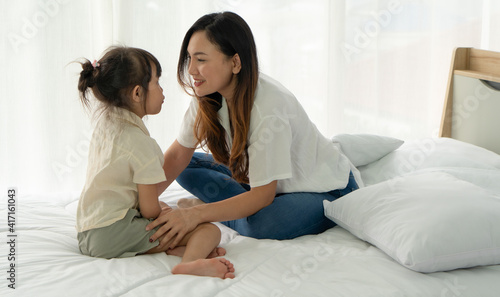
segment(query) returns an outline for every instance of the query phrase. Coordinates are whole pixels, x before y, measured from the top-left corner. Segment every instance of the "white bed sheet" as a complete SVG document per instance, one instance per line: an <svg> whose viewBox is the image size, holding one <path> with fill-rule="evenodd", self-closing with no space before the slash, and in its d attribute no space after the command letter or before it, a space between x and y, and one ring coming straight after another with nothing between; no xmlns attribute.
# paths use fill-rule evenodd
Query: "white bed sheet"
<svg viewBox="0 0 500 297"><path fill-rule="evenodd" d="M104 260L81 255L77 246L74 212L78 195L73 193L57 195L22 195L18 197L17 214L17 237L16 290L7 287L7 247L2 245L0 262L1 266L0 296L347 296L423 296L427 297L468 296L500 296L500 265L480 267L425 274L412 271L400 265L376 247L358 239L342 228L336 227L318 235L312 235L286 241L260 240L244 237L221 225L223 232L222 246L227 249L226 258L234 263L236 270L236 279L223 280L215 278L180 275L171 275L170 271L181 259L163 254L137 256L132 258ZM390 178L419 171L445 171L500 194L500 156L481 149L451 140L438 140L431 152L423 155L421 161L415 161L411 170L402 170L399 165L418 150L422 143L407 143L397 151L378 161L361 168L361 174L368 185ZM178 198L189 196L186 191L172 189L162 194L162 199L173 206ZM6 240L7 225L4 217L0 229L2 240ZM7 203L1 203L0 212L5 217ZM451 157L449 152L460 152L456 157Z"/></svg>

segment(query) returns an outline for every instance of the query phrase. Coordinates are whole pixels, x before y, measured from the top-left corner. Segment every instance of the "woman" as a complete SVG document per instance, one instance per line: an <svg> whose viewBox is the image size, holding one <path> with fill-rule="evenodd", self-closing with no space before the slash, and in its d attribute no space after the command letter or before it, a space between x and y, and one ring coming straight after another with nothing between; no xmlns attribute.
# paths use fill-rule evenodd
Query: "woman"
<svg viewBox="0 0 500 297"><path fill-rule="evenodd" d="M155 240L166 233L160 244L175 247L183 236L203 222L222 222L243 235L256 238L289 239L308 234L318 234L335 225L323 215L323 200L334 200L358 188L352 174L349 161L330 140L321 135L294 96L275 80L259 73L256 49L251 30L242 18L231 12L204 15L187 32L182 45L178 66L178 81L193 98L185 116L179 136L165 153L164 168L167 180L160 188L161 192L174 180L205 203L164 213L149 225L148 230L164 223L150 239ZM212 154L194 153L197 146L208 148Z"/></svg>

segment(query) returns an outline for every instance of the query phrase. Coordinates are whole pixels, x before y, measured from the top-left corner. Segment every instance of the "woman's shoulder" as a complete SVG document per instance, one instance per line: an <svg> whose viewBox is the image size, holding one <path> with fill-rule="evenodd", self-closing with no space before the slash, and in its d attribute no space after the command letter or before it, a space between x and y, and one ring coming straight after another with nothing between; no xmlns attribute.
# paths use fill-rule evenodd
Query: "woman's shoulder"
<svg viewBox="0 0 500 297"><path fill-rule="evenodd" d="M286 98L291 97L295 98L293 94L285 87L278 81L271 77L265 74L260 73L259 78L257 89L256 97L261 96L277 96Z"/></svg>
<svg viewBox="0 0 500 297"><path fill-rule="evenodd" d="M281 83L267 75L260 73L259 80L254 99L254 110L263 117L271 114L275 114L277 111L290 110L295 110L297 106L298 102L295 96L285 87Z"/></svg>

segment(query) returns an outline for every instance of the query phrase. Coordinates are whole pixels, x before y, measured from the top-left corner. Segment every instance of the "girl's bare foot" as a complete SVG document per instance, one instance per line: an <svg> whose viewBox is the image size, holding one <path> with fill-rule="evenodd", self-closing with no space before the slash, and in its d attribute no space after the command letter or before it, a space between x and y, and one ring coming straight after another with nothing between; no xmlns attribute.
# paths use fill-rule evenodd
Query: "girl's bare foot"
<svg viewBox="0 0 500 297"><path fill-rule="evenodd" d="M182 198L178 200L177 204L178 208L187 208L192 207L198 205L204 204L206 203L197 198Z"/></svg>
<svg viewBox="0 0 500 297"><path fill-rule="evenodd" d="M167 250L166 252L168 255L172 255L180 257L183 257L184 254L186 249L186 246L178 246L180 247L175 247L177 248ZM226 250L224 248L220 247L216 247L207 257L207 259L224 256L226 254Z"/></svg>
<svg viewBox="0 0 500 297"><path fill-rule="evenodd" d="M224 248L220 247L216 247L207 257L207 259L219 257L224 256L226 254L226 250Z"/></svg>
<svg viewBox="0 0 500 297"><path fill-rule="evenodd" d="M167 255L171 255L181 257L183 256L185 252L186 246L179 246L172 249L168 249L166 252Z"/></svg>
<svg viewBox="0 0 500 297"><path fill-rule="evenodd" d="M190 262L181 263L175 266L172 270L172 274L184 274L200 276L218 277L222 279L231 278L231 279L235 277L234 273L235 271L233 264L229 261L223 258L213 258L211 259L200 259Z"/></svg>

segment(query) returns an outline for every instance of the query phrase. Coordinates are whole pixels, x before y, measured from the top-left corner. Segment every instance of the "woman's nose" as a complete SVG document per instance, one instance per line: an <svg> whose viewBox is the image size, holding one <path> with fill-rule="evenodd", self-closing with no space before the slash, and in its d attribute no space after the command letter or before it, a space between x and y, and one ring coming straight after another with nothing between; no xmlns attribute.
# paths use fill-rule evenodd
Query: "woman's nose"
<svg viewBox="0 0 500 297"><path fill-rule="evenodd" d="M189 60L188 69L188 74L192 75L197 74L197 70L196 67L194 67L192 60L192 59Z"/></svg>

